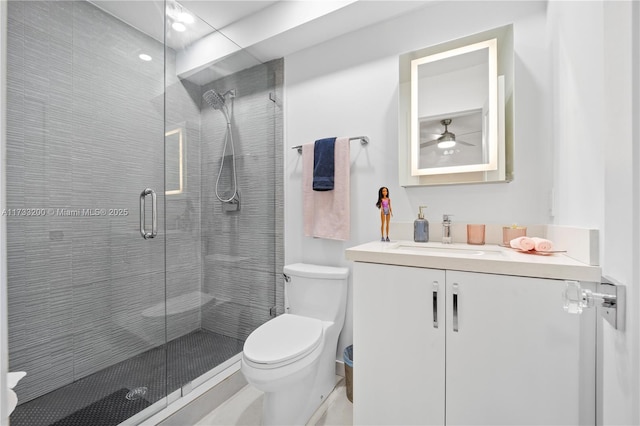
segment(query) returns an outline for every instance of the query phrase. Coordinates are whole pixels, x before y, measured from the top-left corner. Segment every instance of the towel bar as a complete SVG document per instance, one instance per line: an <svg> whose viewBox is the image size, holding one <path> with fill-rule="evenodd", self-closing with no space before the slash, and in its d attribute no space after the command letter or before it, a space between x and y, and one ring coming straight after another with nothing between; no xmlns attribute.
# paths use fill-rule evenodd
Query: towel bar
<svg viewBox="0 0 640 426"><path fill-rule="evenodd" d="M369 142L369 137L367 136L358 136L354 137L350 137L349 140L351 141L356 140L360 140L362 146L363 145L367 145ZM296 149L300 155L302 152L302 145L298 145L296 146L291 147L291 149Z"/></svg>

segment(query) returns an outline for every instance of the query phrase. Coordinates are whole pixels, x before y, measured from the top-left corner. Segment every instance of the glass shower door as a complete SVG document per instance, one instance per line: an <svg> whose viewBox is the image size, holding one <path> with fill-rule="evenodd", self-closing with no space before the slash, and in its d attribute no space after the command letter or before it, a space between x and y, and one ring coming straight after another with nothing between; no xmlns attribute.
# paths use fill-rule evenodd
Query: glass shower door
<svg viewBox="0 0 640 426"><path fill-rule="evenodd" d="M238 361L246 338L257 327L282 310L282 285L283 241L282 198L282 162L281 111L275 100L282 88L283 60L262 63L247 51L241 49L219 58L203 55L202 44L227 38L193 14L192 19L180 20L191 11L179 5L168 8L166 70L166 199L165 206L166 228L168 392L180 389L182 396ZM176 32L173 24L185 22L186 31ZM185 66L200 64L189 71ZM201 38L192 35L197 28Z"/></svg>
<svg viewBox="0 0 640 426"><path fill-rule="evenodd" d="M163 216L165 195L164 145L164 43L115 18L89 1L9 1L7 41L7 229L9 370L28 372L16 388L20 404L11 416L11 425L90 424L118 424L155 403L159 410L166 402L165 237ZM165 1L129 2L148 7L147 20L163 34Z"/></svg>

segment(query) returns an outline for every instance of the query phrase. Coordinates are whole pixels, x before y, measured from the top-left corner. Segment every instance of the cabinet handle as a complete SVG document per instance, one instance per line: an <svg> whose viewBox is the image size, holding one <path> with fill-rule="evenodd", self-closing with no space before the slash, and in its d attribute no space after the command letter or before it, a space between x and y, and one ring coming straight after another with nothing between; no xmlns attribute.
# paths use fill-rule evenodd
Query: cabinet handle
<svg viewBox="0 0 640 426"><path fill-rule="evenodd" d="M452 287L453 301L453 329L454 333L459 331L458 324L458 284L454 283Z"/></svg>
<svg viewBox="0 0 640 426"><path fill-rule="evenodd" d="M432 285L432 290L433 322L433 326L434 328L438 328L438 295L439 283L435 280Z"/></svg>

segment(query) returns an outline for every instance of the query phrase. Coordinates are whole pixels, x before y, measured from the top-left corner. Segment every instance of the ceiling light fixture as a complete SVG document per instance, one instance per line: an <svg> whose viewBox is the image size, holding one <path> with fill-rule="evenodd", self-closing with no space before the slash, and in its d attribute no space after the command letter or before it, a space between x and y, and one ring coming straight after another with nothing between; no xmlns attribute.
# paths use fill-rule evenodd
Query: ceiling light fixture
<svg viewBox="0 0 640 426"><path fill-rule="evenodd" d="M193 16L187 12L183 10L178 13L177 18L179 21L188 24L193 24L195 20Z"/></svg>
<svg viewBox="0 0 640 426"><path fill-rule="evenodd" d="M183 6L178 3L168 3L166 9L166 14L173 22L172 27L175 31L182 32L186 30L186 24L193 24L195 20L194 16L186 10Z"/></svg>
<svg viewBox="0 0 640 426"><path fill-rule="evenodd" d="M445 130L437 140L438 142L437 144L438 148L445 149L451 148L456 145L455 134L451 132L449 132L447 127L451 124L451 119L445 119L440 121L443 126L444 124Z"/></svg>
<svg viewBox="0 0 640 426"><path fill-rule="evenodd" d="M438 148L445 149L451 148L455 146L456 144L455 138L452 137L448 135L444 135L444 136L438 139L438 145L437 143Z"/></svg>
<svg viewBox="0 0 640 426"><path fill-rule="evenodd" d="M179 22L175 22L172 24L172 28L176 31L180 32L184 32L186 30L186 26L183 23Z"/></svg>
<svg viewBox="0 0 640 426"><path fill-rule="evenodd" d="M141 53L138 58L144 61L151 61L152 59L152 57L151 56L147 54Z"/></svg>

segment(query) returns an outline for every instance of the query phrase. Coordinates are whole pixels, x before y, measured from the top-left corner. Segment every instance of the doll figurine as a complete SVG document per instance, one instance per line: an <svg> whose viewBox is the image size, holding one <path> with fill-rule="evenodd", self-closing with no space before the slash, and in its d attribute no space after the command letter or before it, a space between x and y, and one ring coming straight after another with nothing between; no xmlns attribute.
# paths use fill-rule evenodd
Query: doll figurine
<svg viewBox="0 0 640 426"><path fill-rule="evenodd" d="M391 201L389 197L389 192L387 187L381 187L378 192L378 200L376 206L380 209L381 227L381 241L389 242L389 225L390 219L393 215L392 210ZM386 239L384 235L386 229Z"/></svg>

